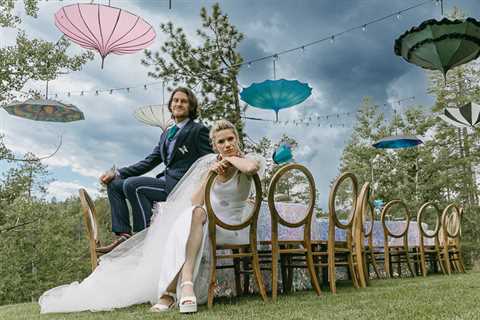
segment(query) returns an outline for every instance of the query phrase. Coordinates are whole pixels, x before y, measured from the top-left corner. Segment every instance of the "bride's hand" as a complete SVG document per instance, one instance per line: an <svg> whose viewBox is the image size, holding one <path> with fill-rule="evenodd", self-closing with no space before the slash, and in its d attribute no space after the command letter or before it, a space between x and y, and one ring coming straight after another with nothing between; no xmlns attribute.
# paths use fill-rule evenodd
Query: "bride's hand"
<svg viewBox="0 0 480 320"><path fill-rule="evenodd" d="M225 175L226 171L230 166L231 168L231 163L226 159L221 159L213 164L210 168L210 171L214 171L215 172L219 175Z"/></svg>

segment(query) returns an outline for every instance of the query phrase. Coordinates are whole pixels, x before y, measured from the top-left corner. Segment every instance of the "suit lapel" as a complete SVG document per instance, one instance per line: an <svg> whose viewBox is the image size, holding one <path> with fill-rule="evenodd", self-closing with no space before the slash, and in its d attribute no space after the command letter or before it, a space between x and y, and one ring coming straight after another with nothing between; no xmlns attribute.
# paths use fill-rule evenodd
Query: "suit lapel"
<svg viewBox="0 0 480 320"><path fill-rule="evenodd" d="M178 148L183 145L183 144L191 129L195 121L191 120L181 129L182 130L178 133L178 137L175 139L175 143L172 150L172 154L168 163L169 164L172 162L175 157L177 153Z"/></svg>
<svg viewBox="0 0 480 320"><path fill-rule="evenodd" d="M161 153L164 164L166 164L167 160L167 149L166 144L167 130L165 130L162 134L160 138L160 143L159 141Z"/></svg>

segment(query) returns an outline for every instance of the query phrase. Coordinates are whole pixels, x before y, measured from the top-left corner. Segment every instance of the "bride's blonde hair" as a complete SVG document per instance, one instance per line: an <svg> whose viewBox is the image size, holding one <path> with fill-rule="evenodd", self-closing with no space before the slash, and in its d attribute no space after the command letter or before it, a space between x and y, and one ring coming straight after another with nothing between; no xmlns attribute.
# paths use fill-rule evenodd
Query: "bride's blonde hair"
<svg viewBox="0 0 480 320"><path fill-rule="evenodd" d="M214 151L217 151L215 145L215 134L220 131L229 129L232 130L236 138L237 143L236 147L241 154L242 151L239 145L239 134L236 128L230 121L223 119L214 122L213 126L210 130L209 137Z"/></svg>

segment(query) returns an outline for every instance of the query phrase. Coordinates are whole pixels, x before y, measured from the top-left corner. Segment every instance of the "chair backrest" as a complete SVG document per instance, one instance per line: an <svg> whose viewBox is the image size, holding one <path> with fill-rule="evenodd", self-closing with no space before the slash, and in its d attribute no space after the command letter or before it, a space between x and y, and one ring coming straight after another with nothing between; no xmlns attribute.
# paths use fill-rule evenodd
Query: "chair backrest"
<svg viewBox="0 0 480 320"><path fill-rule="evenodd" d="M357 210L358 192L358 181L356 177L353 173L349 172L345 172L338 177L335 181L330 191L329 198L329 230L333 230L334 233L334 227L340 228L346 230L352 230L356 211ZM352 195L347 198L351 198L351 210L345 223L338 218L337 213L336 203L335 201L342 187L349 183L350 182L352 190L351 191Z"/></svg>
<svg viewBox="0 0 480 320"><path fill-rule="evenodd" d="M305 166L295 163L290 163L281 167L274 175L271 180L268 191L268 203L272 221L272 240L276 237L278 237L278 224L292 228L304 227L304 238L310 238L311 222L312 217L315 204L315 198L316 192L314 179L310 171ZM306 213L304 217L299 220L294 222L285 220L279 213L275 205L275 193L280 180L287 172L297 170L307 177L309 187L308 202Z"/></svg>
<svg viewBox="0 0 480 320"><path fill-rule="evenodd" d="M84 220L86 226L87 234L89 241L92 271L94 271L97 265L97 254L96 249L99 242L98 235L98 226L96 216L96 212L94 204L91 198L84 188L79 189L79 194Z"/></svg>
<svg viewBox="0 0 480 320"><path fill-rule="evenodd" d="M459 208L454 202L445 208L442 214L441 220L442 224L442 240L448 243L448 240L452 240L459 241L461 234L461 220L463 212L463 209Z"/></svg>
<svg viewBox="0 0 480 320"><path fill-rule="evenodd" d="M255 198L253 208L252 210L242 222L238 224L230 224L222 221L214 211L211 202L211 190L217 176L216 172L210 172L208 178L205 190L205 204L207 211L209 227L209 233L212 242L216 243L216 227L217 225L226 230L235 231L244 229L250 226L250 239L251 243L256 243L256 233L258 217L262 200L262 188L260 179L257 173L251 176L255 187Z"/></svg>
<svg viewBox="0 0 480 320"><path fill-rule="evenodd" d="M79 191L79 195L83 213L85 223L87 230L88 235L90 239L94 240L96 243L98 240L98 227L97 223L95 206L93 201L85 189L81 188Z"/></svg>
<svg viewBox="0 0 480 320"><path fill-rule="evenodd" d="M384 246L388 247L389 243L389 237L396 238L403 238L408 245L408 232L411 218L409 210L405 203L401 200L392 200L386 204L382 210L381 215L381 221L384 231ZM399 206L403 208L406 216L402 220L405 224L404 230L400 232L396 232L390 229L388 225L388 221L387 217L394 206Z"/></svg>
<svg viewBox="0 0 480 320"><path fill-rule="evenodd" d="M425 202L420 208L417 215L417 222L419 230L419 234L421 243L423 243L423 237L429 238L433 238L434 239L438 238L441 224L441 211L435 203L431 202ZM435 212L435 228L432 230L426 230L424 226L428 225L426 221L426 214L429 207L433 208Z"/></svg>

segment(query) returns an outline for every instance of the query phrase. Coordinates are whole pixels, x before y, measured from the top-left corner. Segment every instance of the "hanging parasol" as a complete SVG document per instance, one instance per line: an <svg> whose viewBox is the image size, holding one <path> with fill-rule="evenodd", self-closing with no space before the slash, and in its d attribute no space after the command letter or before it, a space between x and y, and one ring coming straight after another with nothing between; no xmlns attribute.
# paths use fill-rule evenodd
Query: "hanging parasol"
<svg viewBox="0 0 480 320"><path fill-rule="evenodd" d="M167 104L161 105L151 105L138 108L134 113L134 117L139 121L145 124L152 126L160 127L163 131L172 124L173 121L169 110Z"/></svg>
<svg viewBox="0 0 480 320"><path fill-rule="evenodd" d="M396 149L414 147L424 142L415 136L405 135L397 135L395 136L391 136L383 138L374 143L372 146L376 148L385 149Z"/></svg>
<svg viewBox="0 0 480 320"><path fill-rule="evenodd" d="M407 62L415 64L423 68L442 71L445 79L448 71L455 67L469 62L476 59L480 54L480 23L471 17L464 20L450 20L445 18L440 21L433 19L425 21L417 27L414 27L400 36L395 42L394 50L396 55L403 57Z"/></svg>
<svg viewBox="0 0 480 320"><path fill-rule="evenodd" d="M439 117L448 123L461 128L465 127L469 127L473 128L477 127L480 123L480 105L473 102L471 102L459 108L446 108L443 115Z"/></svg>
<svg viewBox="0 0 480 320"><path fill-rule="evenodd" d="M272 158L275 164L280 164L285 163L293 159L292 150L291 151L291 146L288 144L283 143L276 149L275 150L272 156Z"/></svg>
<svg viewBox="0 0 480 320"><path fill-rule="evenodd" d="M87 49L96 50L100 55L102 59L102 68L103 70L104 60L107 55L111 53L118 54L128 54L137 52L145 48L154 41L156 34L152 26L140 17L125 10L119 8L98 4L84 4L75 4L62 7L55 15L55 25L72 41Z"/></svg>
<svg viewBox="0 0 480 320"><path fill-rule="evenodd" d="M55 100L45 99L30 99L23 102L14 102L3 107L9 114L15 116L37 121L62 122L71 122L85 119L83 112L73 105L69 104L65 104Z"/></svg>
<svg viewBox="0 0 480 320"><path fill-rule="evenodd" d="M242 100L250 105L254 107L273 110L276 114L276 121L278 121L278 113L280 109L288 108L296 105L306 100L311 94L312 89L308 84L299 82L298 80L290 80L281 79L277 80L267 80L261 83L255 83L244 89L240 94Z"/></svg>

